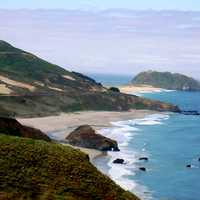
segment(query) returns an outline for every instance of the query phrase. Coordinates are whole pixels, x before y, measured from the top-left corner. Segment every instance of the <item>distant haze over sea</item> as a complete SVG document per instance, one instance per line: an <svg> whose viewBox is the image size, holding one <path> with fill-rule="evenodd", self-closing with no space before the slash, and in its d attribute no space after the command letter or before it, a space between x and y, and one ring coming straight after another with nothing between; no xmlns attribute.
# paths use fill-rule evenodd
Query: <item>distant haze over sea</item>
<svg viewBox="0 0 200 200"><path fill-rule="evenodd" d="M134 75L141 71L150 69L164 71L180 72L194 77L200 79L200 12L166 11L137 11L121 9L115 9L111 10L100 11L56 10L0 10L0 39L5 40L18 47L34 53L41 57L68 69L83 72L97 73L124 74Z"/></svg>

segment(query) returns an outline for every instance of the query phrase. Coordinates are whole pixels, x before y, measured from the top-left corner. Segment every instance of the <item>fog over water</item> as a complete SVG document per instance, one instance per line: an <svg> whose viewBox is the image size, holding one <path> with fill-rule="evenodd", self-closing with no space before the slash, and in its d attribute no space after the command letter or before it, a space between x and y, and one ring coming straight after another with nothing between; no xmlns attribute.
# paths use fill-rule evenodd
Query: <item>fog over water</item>
<svg viewBox="0 0 200 200"><path fill-rule="evenodd" d="M111 10L97 11L59 10L0 10L0 38L9 42L18 47L34 53L41 57L68 69L84 72L128 74L135 74L142 70L152 69L164 71L169 71L185 73L200 79L200 12L166 11L137 11L122 9L109 9Z"/></svg>

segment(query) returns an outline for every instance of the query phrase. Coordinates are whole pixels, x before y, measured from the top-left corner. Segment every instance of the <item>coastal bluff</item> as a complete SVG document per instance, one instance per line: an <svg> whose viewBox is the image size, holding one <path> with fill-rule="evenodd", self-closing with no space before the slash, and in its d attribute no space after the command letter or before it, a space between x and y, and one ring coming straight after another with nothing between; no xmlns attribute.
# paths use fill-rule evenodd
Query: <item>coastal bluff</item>
<svg viewBox="0 0 200 200"><path fill-rule="evenodd" d="M0 116L9 117L21 117L28 118L32 117L57 115L60 113L66 113L78 111L86 111L90 110L99 111L127 111L133 109L144 109L162 111L171 111L173 112L178 110L177 106L161 102L146 99L132 95L125 94L108 89L93 79L81 73L69 71L54 64L48 62L30 53L12 46L12 45L4 41L0 41Z"/></svg>
<svg viewBox="0 0 200 200"><path fill-rule="evenodd" d="M171 90L190 91L200 91L200 82L192 78L182 74L177 73L165 72L161 72L153 71L149 70L149 71L142 72L137 75L132 79L131 84L134 85L148 85L152 86L156 88L159 88Z"/></svg>

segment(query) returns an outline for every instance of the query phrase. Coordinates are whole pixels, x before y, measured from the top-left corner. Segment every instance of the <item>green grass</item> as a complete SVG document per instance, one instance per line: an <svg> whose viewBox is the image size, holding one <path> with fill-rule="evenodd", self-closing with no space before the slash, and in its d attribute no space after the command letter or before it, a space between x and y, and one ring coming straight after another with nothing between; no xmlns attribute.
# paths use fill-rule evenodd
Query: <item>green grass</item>
<svg viewBox="0 0 200 200"><path fill-rule="evenodd" d="M130 193L123 190L107 177L103 175L88 161L88 157L83 153L77 150L62 145L52 144L46 142L29 139L0 135L0 199L5 200L11 199L30 200L49 200L53 199L60 200L64 199L71 200L136 200L137 198Z"/></svg>

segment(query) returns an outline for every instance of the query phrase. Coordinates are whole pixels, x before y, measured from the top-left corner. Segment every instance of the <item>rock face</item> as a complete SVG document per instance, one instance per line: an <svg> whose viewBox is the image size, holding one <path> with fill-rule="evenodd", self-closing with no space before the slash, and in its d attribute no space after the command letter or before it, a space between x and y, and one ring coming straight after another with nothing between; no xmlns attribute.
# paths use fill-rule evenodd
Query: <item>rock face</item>
<svg viewBox="0 0 200 200"><path fill-rule="evenodd" d="M119 151L118 145L116 141L112 140L101 135L96 133L94 129L88 125L85 125L81 126L76 129L71 133L69 135L66 139L71 145L82 147L95 149L103 151Z"/></svg>
<svg viewBox="0 0 200 200"><path fill-rule="evenodd" d="M25 126L22 125L15 119L0 117L0 134L4 134L14 136L16 136L30 138L47 141L50 142L51 140L47 135L40 131L40 130Z"/></svg>
<svg viewBox="0 0 200 200"><path fill-rule="evenodd" d="M132 84L141 84L150 85L155 87L167 89L172 90L191 91L200 91L200 82L190 77L186 76L182 74L166 72L148 71L144 72L142 72L137 75L132 81Z"/></svg>

